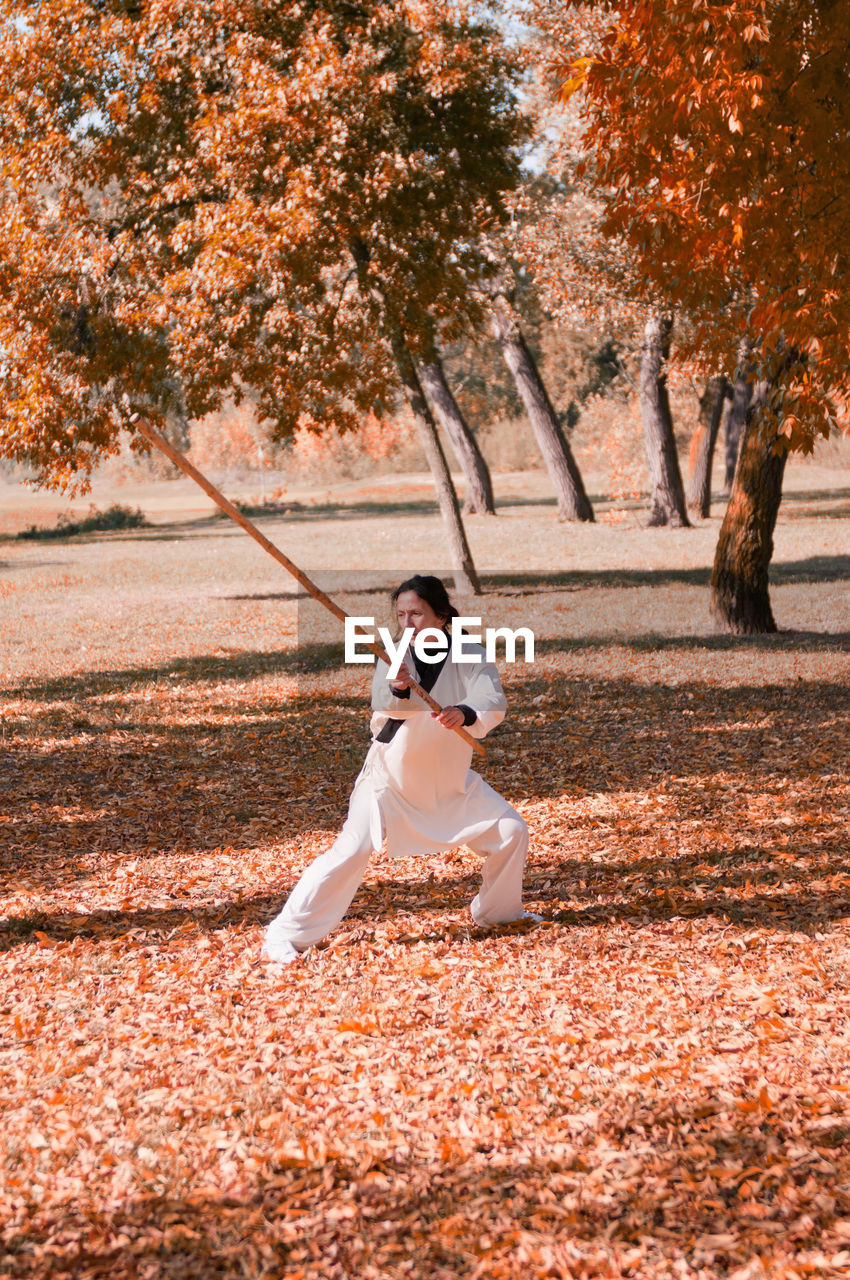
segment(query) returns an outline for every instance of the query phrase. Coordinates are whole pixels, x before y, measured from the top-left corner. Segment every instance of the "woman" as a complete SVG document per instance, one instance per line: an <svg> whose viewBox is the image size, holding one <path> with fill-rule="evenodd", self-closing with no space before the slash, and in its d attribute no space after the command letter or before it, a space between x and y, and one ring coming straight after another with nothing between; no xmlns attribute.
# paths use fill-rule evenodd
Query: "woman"
<svg viewBox="0 0 850 1280"><path fill-rule="evenodd" d="M263 954L269 960L288 964L339 924L362 880L373 849L379 849L385 835L390 856L431 853L462 844L485 856L481 888L470 907L475 924L486 927L522 919L540 919L523 910L521 894L523 870L528 847L528 829L522 817L470 767L472 750L453 729L464 724L469 734L481 739L504 718L506 702L495 666L484 660L484 650L466 640L464 651L480 655L481 663L453 662L450 650L436 662L417 665L412 649L392 681L386 664L377 660L372 687L372 743L351 795L348 816L335 843L305 870L282 910L266 931ZM397 586L392 597L400 629L413 628L414 637L425 628L445 629L456 612L439 577L416 575ZM412 676L444 709L437 715L409 688Z"/></svg>

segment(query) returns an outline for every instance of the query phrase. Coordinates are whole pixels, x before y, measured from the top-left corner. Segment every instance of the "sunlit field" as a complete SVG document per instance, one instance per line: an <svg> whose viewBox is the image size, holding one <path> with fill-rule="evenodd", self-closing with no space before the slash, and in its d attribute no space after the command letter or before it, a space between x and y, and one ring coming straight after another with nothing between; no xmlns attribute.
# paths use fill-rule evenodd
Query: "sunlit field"
<svg viewBox="0 0 850 1280"><path fill-rule="evenodd" d="M598 500L596 526L559 525L539 477L496 477L501 514L466 521L485 594L456 602L488 624L534 627L536 662L502 667L511 709L479 768L532 827L525 899L545 922L485 933L468 916L481 864L464 849L423 860L377 857L340 930L289 970L260 962L261 935L303 867L333 839L368 742L368 668L344 668L337 624L321 619L279 567L179 482L138 495L154 527L59 542L0 542L0 850L5 904L0 936L2 1275L26 1278L288 1277L315 1280L622 1276L784 1278L850 1274L850 792L847 761L850 658L850 471L790 463L771 573L778 635L744 640L714 633L708 611L708 578L723 505L694 530L645 530L642 511ZM425 478L385 479L306 493L287 514L259 521L265 533L353 612L387 621L386 576L447 569L440 526ZM9 487L3 528L23 528L27 501ZM56 511L40 496L28 518L51 524Z"/></svg>

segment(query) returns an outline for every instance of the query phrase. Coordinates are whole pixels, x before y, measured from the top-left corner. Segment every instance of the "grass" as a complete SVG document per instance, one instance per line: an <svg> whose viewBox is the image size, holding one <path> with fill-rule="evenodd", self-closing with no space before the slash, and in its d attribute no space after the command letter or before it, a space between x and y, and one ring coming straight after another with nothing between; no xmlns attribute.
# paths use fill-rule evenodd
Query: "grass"
<svg viewBox="0 0 850 1280"><path fill-rule="evenodd" d="M39 527L34 524L16 534L17 540L34 541L50 541L63 540L82 534L120 530L135 529L146 526L148 522L143 512L138 508L134 510L116 502L102 512L91 506L89 515L80 519L74 519L64 512L59 515L56 525L52 527Z"/></svg>

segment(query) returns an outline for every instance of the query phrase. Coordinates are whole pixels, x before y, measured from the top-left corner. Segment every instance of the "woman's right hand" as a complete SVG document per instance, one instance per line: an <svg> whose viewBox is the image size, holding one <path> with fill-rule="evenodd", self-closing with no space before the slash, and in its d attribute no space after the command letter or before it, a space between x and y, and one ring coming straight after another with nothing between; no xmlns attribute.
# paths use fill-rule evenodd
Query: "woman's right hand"
<svg viewBox="0 0 850 1280"><path fill-rule="evenodd" d="M403 690L409 688L413 678L412 674L406 664L403 661L395 678L389 681L392 688Z"/></svg>

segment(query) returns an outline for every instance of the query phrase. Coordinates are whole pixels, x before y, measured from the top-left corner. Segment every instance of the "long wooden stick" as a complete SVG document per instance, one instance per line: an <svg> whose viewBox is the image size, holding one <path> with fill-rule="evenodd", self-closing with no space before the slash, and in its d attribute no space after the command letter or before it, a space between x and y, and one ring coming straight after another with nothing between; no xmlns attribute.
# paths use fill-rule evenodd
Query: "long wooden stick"
<svg viewBox="0 0 850 1280"><path fill-rule="evenodd" d="M289 572L307 592L343 623L348 615L336 602L323 591L292 561L281 551L182 454L148 423L137 415L132 415L130 420L135 429L164 454L181 470L198 484L217 506L249 534L269 554ZM443 709L421 685L411 679L410 688L437 714ZM453 730L481 756L486 754L483 743L472 737L462 726ZM361 643L389 666L392 662L382 647L364 639Z"/></svg>

